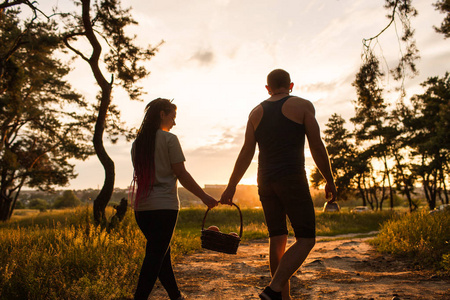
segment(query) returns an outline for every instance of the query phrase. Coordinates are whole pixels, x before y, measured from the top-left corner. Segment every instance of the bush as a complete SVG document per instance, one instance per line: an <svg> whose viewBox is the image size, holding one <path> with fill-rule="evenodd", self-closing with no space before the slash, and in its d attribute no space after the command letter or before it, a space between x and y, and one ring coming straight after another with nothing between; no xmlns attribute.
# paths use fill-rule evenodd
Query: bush
<svg viewBox="0 0 450 300"><path fill-rule="evenodd" d="M14 210L15 209L24 209L26 208L24 204L19 200L17 200L15 206Z"/></svg>
<svg viewBox="0 0 450 300"><path fill-rule="evenodd" d="M46 210L49 206L47 201L43 199L37 198L33 199L31 199L28 204L28 208L32 209L36 209L42 211L46 211Z"/></svg>
<svg viewBox="0 0 450 300"><path fill-rule="evenodd" d="M450 214L445 212L429 214L427 210L422 211L407 214L387 222L382 227L376 239L372 241L379 251L399 256L406 256L411 258L418 264L423 267L431 267L442 270L446 273L450 275Z"/></svg>
<svg viewBox="0 0 450 300"><path fill-rule="evenodd" d="M72 190L66 190L68 191L64 191L62 196L57 197L53 205L53 207L57 209L62 208L67 208L76 207L80 205L81 205L81 203L80 199L76 196Z"/></svg>

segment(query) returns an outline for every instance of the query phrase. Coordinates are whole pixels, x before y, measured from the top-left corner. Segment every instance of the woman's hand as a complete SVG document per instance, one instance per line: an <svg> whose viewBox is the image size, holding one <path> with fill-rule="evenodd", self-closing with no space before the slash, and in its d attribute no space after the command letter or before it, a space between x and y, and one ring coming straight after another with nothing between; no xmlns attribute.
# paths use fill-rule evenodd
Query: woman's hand
<svg viewBox="0 0 450 300"><path fill-rule="evenodd" d="M211 209L218 205L218 200L217 202L214 198L207 194L201 198L201 199L204 204L210 209Z"/></svg>

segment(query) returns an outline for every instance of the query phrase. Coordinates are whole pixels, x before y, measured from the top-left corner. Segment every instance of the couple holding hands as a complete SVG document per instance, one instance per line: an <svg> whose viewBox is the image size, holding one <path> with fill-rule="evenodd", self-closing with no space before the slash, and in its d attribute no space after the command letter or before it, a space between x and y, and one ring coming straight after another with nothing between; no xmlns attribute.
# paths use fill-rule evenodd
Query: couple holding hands
<svg viewBox="0 0 450 300"><path fill-rule="evenodd" d="M325 192L330 203L336 201L337 194L327 152L320 136L320 131L312 102L289 94L293 87L289 73L281 69L276 69L268 74L266 88L270 97L251 110L246 128L244 144L239 154L227 187L223 193L219 202L204 192L185 168L183 152L177 137L168 131L175 125L176 107L170 100L158 98L152 101L146 106L144 119L132 147L132 158L137 185L135 208L135 215L137 223L147 240L145 257L142 266L134 299L147 299L151 292L158 278L172 300L188 299L179 290L173 271L170 253L170 243L175 227L179 210L179 202L177 194L177 181L210 208L215 207L218 203L231 204L237 185L249 166L254 155L257 143L259 148L258 167L258 191L262 205L269 234L269 263L272 280L259 296L263 300L280 299L290 299L289 279L301 265L315 244L315 215L305 170L304 144L307 137L312 156L318 168L326 181ZM288 232L286 222L287 215L295 234L295 242L286 249Z"/></svg>

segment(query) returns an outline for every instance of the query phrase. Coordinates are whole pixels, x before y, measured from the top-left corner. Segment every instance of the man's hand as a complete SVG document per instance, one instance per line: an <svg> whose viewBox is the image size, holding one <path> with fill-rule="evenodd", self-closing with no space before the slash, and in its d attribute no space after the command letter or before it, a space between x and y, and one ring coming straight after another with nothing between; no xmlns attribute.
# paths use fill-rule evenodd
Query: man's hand
<svg viewBox="0 0 450 300"><path fill-rule="evenodd" d="M237 188L228 186L227 187L223 193L222 192L221 198L219 202L223 204L232 205L232 199L233 199L236 189Z"/></svg>
<svg viewBox="0 0 450 300"><path fill-rule="evenodd" d="M205 194L205 196L201 198L202 202L210 209L211 209L218 205L219 202L214 199L214 198L207 194Z"/></svg>
<svg viewBox="0 0 450 300"><path fill-rule="evenodd" d="M337 190L335 185L334 182L330 184L328 182L325 187L325 193L326 199L329 199L331 195L331 200L328 200L329 203L332 203L336 201L337 199Z"/></svg>

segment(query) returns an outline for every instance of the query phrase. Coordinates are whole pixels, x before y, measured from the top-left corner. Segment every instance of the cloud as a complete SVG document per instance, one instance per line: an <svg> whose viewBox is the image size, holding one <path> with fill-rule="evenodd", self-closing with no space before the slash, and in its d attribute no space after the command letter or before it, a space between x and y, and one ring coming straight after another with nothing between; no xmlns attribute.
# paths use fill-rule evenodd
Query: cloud
<svg viewBox="0 0 450 300"><path fill-rule="evenodd" d="M335 90L337 88L338 84L338 82L337 81L333 81L331 82L319 82L311 84L303 85L298 88L300 90L306 92L319 92Z"/></svg>
<svg viewBox="0 0 450 300"><path fill-rule="evenodd" d="M238 129L234 128L227 128L223 129L219 135L211 136L207 139L212 142L210 142L195 148L187 149L185 151L186 155L191 156L206 156L210 155L223 156L230 156L235 157L237 153L242 146L244 139L245 128L243 127Z"/></svg>
<svg viewBox="0 0 450 300"><path fill-rule="evenodd" d="M191 60L199 62L200 65L203 66L207 66L213 64L215 59L215 54L210 50L199 50L189 59Z"/></svg>

